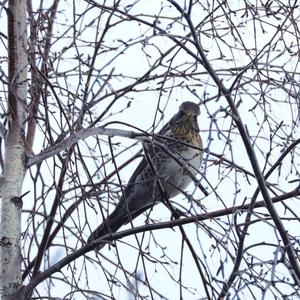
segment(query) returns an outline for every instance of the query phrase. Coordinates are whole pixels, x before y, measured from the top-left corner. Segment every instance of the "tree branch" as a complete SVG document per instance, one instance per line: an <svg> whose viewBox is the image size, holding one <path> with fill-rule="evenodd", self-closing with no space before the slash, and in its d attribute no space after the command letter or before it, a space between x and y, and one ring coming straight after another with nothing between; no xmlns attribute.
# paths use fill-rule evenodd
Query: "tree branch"
<svg viewBox="0 0 300 300"><path fill-rule="evenodd" d="M270 197L266 182L261 171L255 152L251 143L250 138L229 90L225 86L211 65L206 56L205 52L200 43L192 21L190 15L183 10L178 3L173 0L168 0L182 15L187 22L192 34L196 48L200 56L199 60L212 78L227 101L231 109L234 121L238 129L242 139L251 164L256 177L259 188L265 202L267 208L271 216L282 239L283 243L286 248L291 268L295 273L297 280L297 285L300 281L300 269L296 254L285 228L276 210ZM289 15L293 13L297 1L295 1L293 7L290 11L290 14L286 17L285 21L288 19ZM223 293L219 297L224 297ZM279 29L276 34L281 31Z"/></svg>
<svg viewBox="0 0 300 300"><path fill-rule="evenodd" d="M91 128L81 130L72 134L67 138L59 142L53 146L34 156L28 158L26 166L29 167L36 164L41 162L48 158L49 158L67 149L79 141L87 138L91 136L100 135L105 135L109 137L117 136L129 138L141 141L149 141L150 139L146 137L148 135L145 133L137 133L132 131L128 131L119 129L113 129L101 127L97 127Z"/></svg>
<svg viewBox="0 0 300 300"><path fill-rule="evenodd" d="M183 225L202 221L212 219L226 215L249 210L250 203L238 206L224 209L212 212L184 218L153 224L149 224L117 232L112 234L108 234L83 246L80 250L76 250L43 272L39 273L28 285L21 288L15 295L16 296L20 295L20 293L29 294L40 283L51 275L57 272L61 272L62 268L83 255L97 248L101 244L120 239L127 236L148 231L171 228ZM300 190L299 188L279 196L271 198L271 202L276 203L294 197L300 196ZM265 207L265 201L257 201L253 207L257 208Z"/></svg>

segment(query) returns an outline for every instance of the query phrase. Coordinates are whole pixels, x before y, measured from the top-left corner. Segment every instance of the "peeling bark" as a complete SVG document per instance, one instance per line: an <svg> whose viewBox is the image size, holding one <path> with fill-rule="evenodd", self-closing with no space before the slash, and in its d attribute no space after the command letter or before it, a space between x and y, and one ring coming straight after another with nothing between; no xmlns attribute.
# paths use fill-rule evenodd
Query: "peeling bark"
<svg viewBox="0 0 300 300"><path fill-rule="evenodd" d="M5 160L3 174L3 179L1 183L1 213L0 236L1 245L0 250L0 300L12 299L9 295L21 286L21 260L20 249L21 221L22 201L21 197L25 168L24 133L26 96L27 96L27 59L26 8L26 1L22 0L10 0L8 6L8 40L9 62L9 79L8 102L9 128L5 145Z"/></svg>

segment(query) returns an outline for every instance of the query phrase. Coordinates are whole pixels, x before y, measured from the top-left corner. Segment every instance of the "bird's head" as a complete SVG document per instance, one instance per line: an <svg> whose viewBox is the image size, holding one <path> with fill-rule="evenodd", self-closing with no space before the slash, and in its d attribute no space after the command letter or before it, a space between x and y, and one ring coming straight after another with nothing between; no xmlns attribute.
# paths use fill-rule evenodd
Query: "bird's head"
<svg viewBox="0 0 300 300"><path fill-rule="evenodd" d="M200 110L199 105L196 104L192 102L186 101L188 102L184 102L180 105L178 113L173 116L173 117L170 121L170 125L172 130L175 134L176 135L182 135L191 133L191 134L199 132L199 128L197 120L198 115L200 114Z"/></svg>

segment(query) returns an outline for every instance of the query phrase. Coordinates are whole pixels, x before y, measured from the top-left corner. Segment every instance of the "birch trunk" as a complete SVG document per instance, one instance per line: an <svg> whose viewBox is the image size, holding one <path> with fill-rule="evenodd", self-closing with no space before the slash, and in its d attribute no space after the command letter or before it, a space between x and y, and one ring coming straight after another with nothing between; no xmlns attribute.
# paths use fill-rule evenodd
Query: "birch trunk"
<svg viewBox="0 0 300 300"><path fill-rule="evenodd" d="M8 44L9 70L8 107L9 129L5 143L5 162L1 184L1 215L0 234L1 238L0 251L0 299L3 300L11 299L10 295L21 286L21 260L20 249L21 221L22 201L21 197L23 180L25 171L24 166L25 158L24 135L25 110L27 90L27 59L26 6L26 0L10 0L8 6Z"/></svg>

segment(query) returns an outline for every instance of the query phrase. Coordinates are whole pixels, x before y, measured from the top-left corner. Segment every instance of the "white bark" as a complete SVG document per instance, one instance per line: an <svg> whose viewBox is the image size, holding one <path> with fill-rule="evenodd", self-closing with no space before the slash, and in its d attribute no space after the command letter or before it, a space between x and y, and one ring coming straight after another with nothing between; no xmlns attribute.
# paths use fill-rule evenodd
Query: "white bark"
<svg viewBox="0 0 300 300"><path fill-rule="evenodd" d="M24 145L24 129L25 113L24 108L26 101L27 89L26 85L27 75L27 55L26 50L27 46L26 21L26 0L10 0L8 11L8 36L9 40L8 44L9 58L9 83L8 110L10 121L10 126L5 143L5 162L3 175L1 183L1 198L2 196L1 211L0 238L1 238L0 251L0 300L12 299L9 295L15 291L21 284L21 264L20 247L22 201L20 197L22 192L22 187L24 175L24 158L25 154Z"/></svg>

